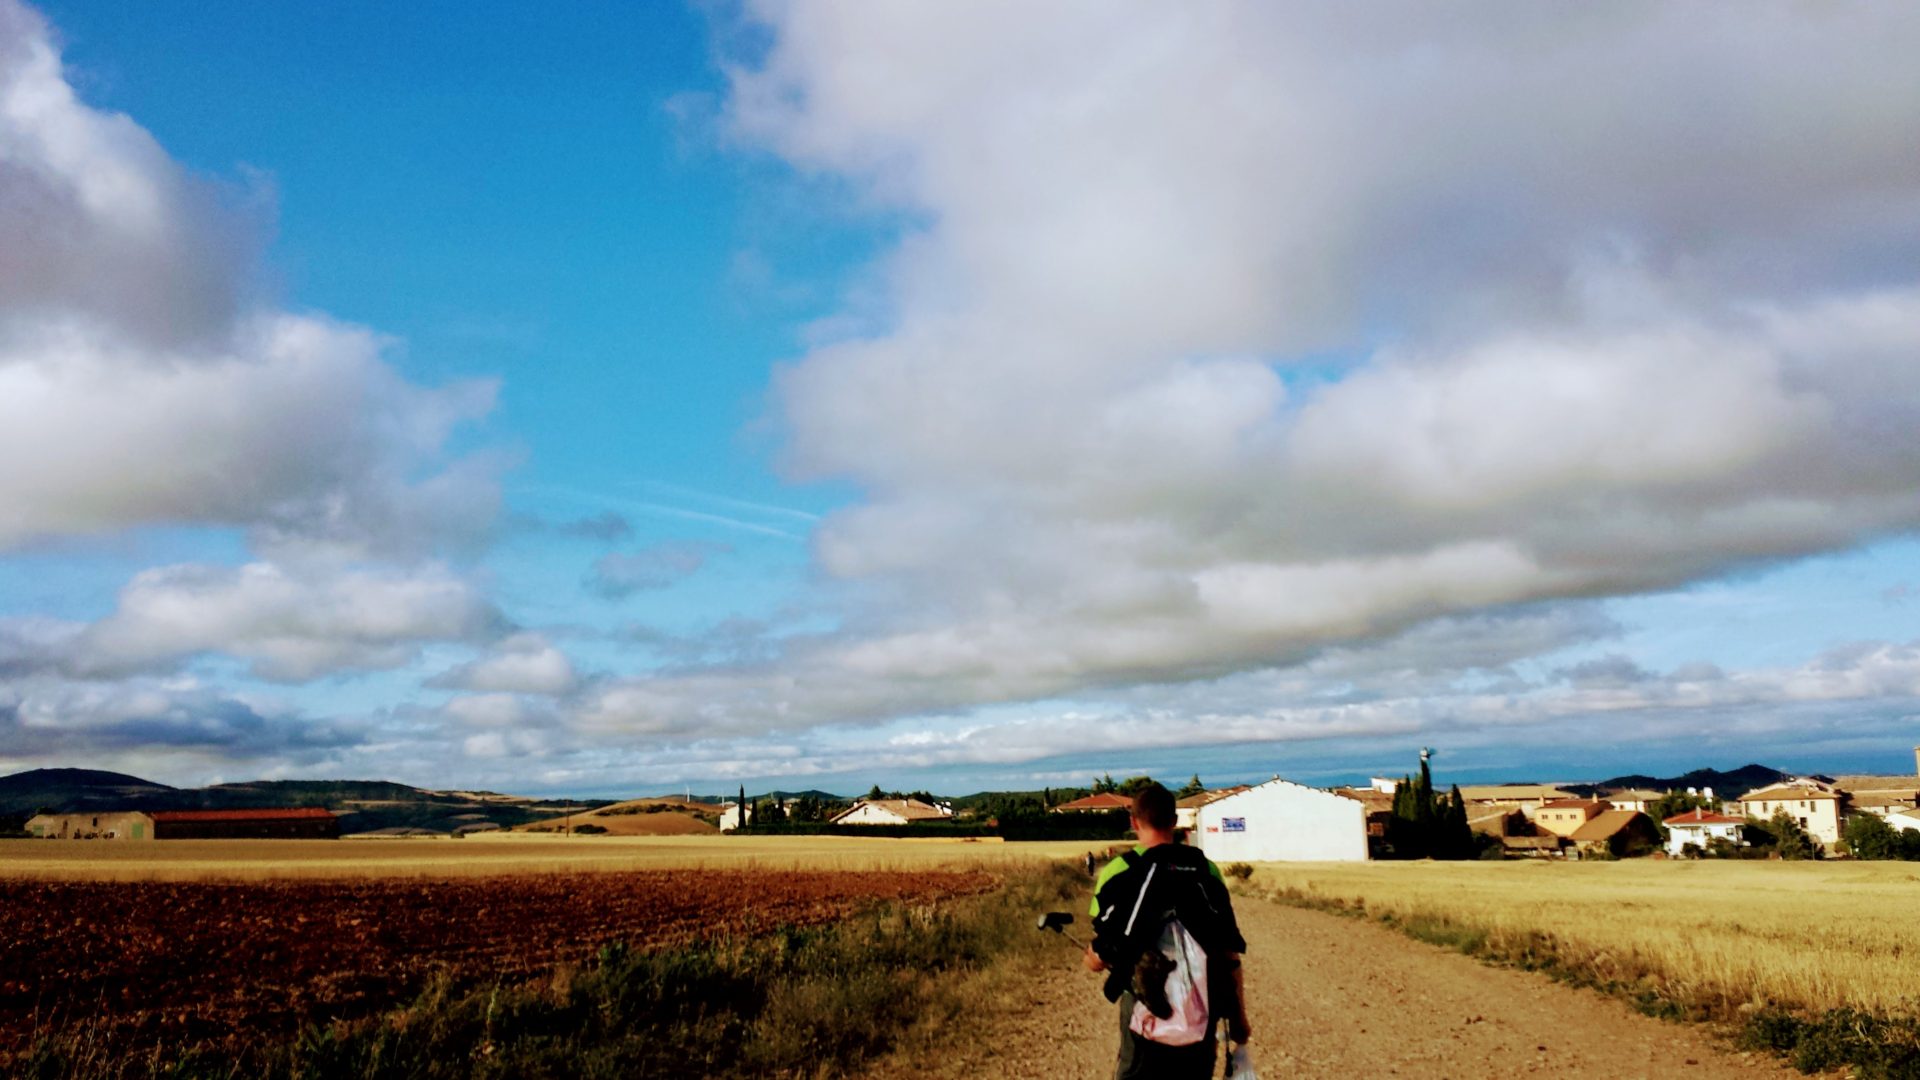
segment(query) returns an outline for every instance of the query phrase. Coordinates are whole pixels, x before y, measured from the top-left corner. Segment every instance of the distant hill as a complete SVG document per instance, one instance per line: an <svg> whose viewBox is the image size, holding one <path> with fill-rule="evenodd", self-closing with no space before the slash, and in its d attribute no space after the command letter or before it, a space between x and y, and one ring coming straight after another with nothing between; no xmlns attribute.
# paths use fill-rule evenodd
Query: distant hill
<svg viewBox="0 0 1920 1080"><path fill-rule="evenodd" d="M562 832L571 829L622 836L697 835L718 833L719 805L686 801L681 795L668 798L644 798L617 803L545 819L519 827L522 832Z"/></svg>
<svg viewBox="0 0 1920 1080"><path fill-rule="evenodd" d="M202 788L177 789L122 774L86 769L40 769L0 778L0 817L22 819L43 808L59 811L99 809L219 809L223 808L324 806L341 815L342 832L348 834L390 829L425 829L441 832L486 821L506 829L558 815L570 808L577 811L607 804L608 800L544 801L485 792L439 792L388 781L334 780L278 780L220 784Z"/></svg>
<svg viewBox="0 0 1920 1080"><path fill-rule="evenodd" d="M802 791L783 791L747 792L748 802L773 798L785 800L809 797L828 802L851 802L853 798L815 789ZM693 797L694 801L713 804L731 804L739 798L738 788L711 794L696 793ZM684 793L668 793L656 798L669 799L685 799Z"/></svg>
<svg viewBox="0 0 1920 1080"><path fill-rule="evenodd" d="M1687 788L1712 788L1716 796L1725 799L1737 798L1749 791L1788 778L1789 774L1758 764L1749 764L1733 770L1696 769L1676 777L1661 778L1640 774L1616 777L1593 786L1603 789L1634 788L1661 790L1683 790Z"/></svg>
<svg viewBox="0 0 1920 1080"><path fill-rule="evenodd" d="M166 796L176 789L137 777L108 771L73 768L43 768L0 777L0 815L31 815L43 808L62 809L81 809L138 802Z"/></svg>

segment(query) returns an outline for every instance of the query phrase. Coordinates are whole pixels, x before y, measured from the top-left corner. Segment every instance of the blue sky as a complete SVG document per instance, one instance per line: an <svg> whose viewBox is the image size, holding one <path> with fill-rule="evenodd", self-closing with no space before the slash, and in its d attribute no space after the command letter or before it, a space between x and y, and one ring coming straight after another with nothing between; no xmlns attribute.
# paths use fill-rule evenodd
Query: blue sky
<svg viewBox="0 0 1920 1080"><path fill-rule="evenodd" d="M581 4L559 13L519 4L297 6L44 3L0 16L0 94L56 106L17 112L9 195L71 215L0 262L0 377L47 433L1 449L0 494L24 509L0 523L0 768L93 763L180 783L265 775L352 775L586 795L719 784L964 790L1061 784L1099 772L1344 780L1404 766L1426 744L1463 778L1576 777L1762 762L1804 770L1903 769L1920 734L1920 463L1906 437L1920 414L1916 181L1885 149L1920 130L1891 45L1841 70L1862 43L1914 40L1912 18L1823 23L1804 74L1768 70L1766 32L1809 34L1791 15L1716 54L1711 17L1619 12L1600 28L1406 25L1358 44L1352 71L1319 60L1356 30L1335 16L1159 12L1092 23L1069 5L1032 13ZM1603 69L1632 54L1651 77L1568 92L1544 58L1489 76L1468 58L1532 33ZM1734 101L1737 116L1634 113L1636 93ZM1732 196L1701 188L1736 167L1750 179ZM1726 149L1683 151L1710 124ZM1442 59L1410 76L1405 49Z"/></svg>

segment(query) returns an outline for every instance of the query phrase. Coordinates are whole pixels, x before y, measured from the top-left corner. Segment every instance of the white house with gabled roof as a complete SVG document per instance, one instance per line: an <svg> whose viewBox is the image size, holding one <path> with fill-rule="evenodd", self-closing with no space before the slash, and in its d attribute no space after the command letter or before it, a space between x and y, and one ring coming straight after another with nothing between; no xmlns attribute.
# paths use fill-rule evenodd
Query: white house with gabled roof
<svg viewBox="0 0 1920 1080"><path fill-rule="evenodd" d="M1220 798L1199 807L1190 840L1216 862L1295 861L1365 861L1369 858L1366 806L1358 800L1277 778Z"/></svg>

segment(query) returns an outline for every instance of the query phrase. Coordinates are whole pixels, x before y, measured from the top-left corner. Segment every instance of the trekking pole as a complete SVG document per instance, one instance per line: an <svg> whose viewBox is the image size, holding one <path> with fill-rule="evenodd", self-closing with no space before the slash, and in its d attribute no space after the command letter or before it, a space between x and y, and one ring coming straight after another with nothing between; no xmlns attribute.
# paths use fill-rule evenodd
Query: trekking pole
<svg viewBox="0 0 1920 1080"><path fill-rule="evenodd" d="M1059 935L1067 941L1084 949L1086 945L1073 935L1066 932L1065 927L1074 923L1075 919L1071 913L1055 911L1041 914L1036 921L1036 928L1042 932L1051 931Z"/></svg>

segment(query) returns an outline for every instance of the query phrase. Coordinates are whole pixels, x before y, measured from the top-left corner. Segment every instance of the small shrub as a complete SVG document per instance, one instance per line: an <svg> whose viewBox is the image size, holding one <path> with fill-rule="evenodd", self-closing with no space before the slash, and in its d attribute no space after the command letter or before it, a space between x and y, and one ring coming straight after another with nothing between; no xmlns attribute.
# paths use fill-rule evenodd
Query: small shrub
<svg viewBox="0 0 1920 1080"><path fill-rule="evenodd" d="M1250 879L1254 872L1254 868L1247 863L1235 862L1224 867L1222 872L1226 877L1244 881Z"/></svg>

